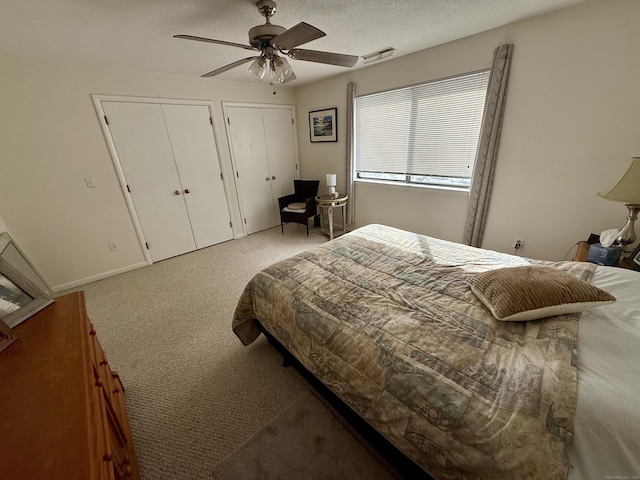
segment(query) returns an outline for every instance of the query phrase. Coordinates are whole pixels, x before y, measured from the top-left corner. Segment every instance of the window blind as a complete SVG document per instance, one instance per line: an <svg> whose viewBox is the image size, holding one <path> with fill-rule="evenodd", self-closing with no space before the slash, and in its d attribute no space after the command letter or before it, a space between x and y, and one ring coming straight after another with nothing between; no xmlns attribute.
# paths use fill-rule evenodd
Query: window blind
<svg viewBox="0 0 640 480"><path fill-rule="evenodd" d="M355 101L355 163L356 177L407 182L469 187L478 143L490 71L486 70L380 93L357 97Z"/></svg>

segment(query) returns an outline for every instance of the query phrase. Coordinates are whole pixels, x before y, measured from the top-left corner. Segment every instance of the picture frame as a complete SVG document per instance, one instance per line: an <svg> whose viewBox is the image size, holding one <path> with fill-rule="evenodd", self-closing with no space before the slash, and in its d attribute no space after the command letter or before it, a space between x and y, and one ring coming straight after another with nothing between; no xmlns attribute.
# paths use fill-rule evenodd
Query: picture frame
<svg viewBox="0 0 640 480"><path fill-rule="evenodd" d="M14 327L53 302L53 298L45 293L34 283L0 256L0 320L10 328Z"/></svg>
<svg viewBox="0 0 640 480"><path fill-rule="evenodd" d="M17 336L13 334L10 328L0 319L0 352L3 350L16 340L17 340Z"/></svg>
<svg viewBox="0 0 640 480"><path fill-rule="evenodd" d="M310 140L312 143L323 142L337 142L338 138L337 131L337 107L312 111L309 112L309 122Z"/></svg>
<svg viewBox="0 0 640 480"><path fill-rule="evenodd" d="M640 244L638 244L634 250L630 255L630 256L625 259L625 261L629 266L635 270L636 270L640 271Z"/></svg>
<svg viewBox="0 0 640 480"><path fill-rule="evenodd" d="M26 277L48 296L53 297L54 295L53 291L46 281L33 264L29 260L25 254L10 236L8 232L2 232L0 235L0 257L9 263L13 267Z"/></svg>

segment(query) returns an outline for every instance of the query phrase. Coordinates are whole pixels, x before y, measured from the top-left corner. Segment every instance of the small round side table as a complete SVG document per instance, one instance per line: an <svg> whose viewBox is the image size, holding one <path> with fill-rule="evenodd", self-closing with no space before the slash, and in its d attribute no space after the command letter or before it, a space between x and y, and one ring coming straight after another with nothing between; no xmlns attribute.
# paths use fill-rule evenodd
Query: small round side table
<svg viewBox="0 0 640 480"><path fill-rule="evenodd" d="M316 196L317 205L319 209L326 209L327 211L329 234L329 240L333 240L334 236L333 221L333 208L341 208L342 218L342 231L340 234L346 233L346 223L345 208L348 199L348 195L340 195L336 198L329 194L324 194Z"/></svg>

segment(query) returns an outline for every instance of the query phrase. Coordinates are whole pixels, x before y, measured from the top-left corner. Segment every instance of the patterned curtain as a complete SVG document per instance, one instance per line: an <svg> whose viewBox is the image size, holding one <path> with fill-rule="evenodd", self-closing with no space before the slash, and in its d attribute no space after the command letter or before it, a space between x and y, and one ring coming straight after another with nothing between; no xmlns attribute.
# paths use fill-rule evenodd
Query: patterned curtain
<svg viewBox="0 0 640 480"><path fill-rule="evenodd" d="M353 136L354 132L354 106L356 85L353 81L347 84L347 105L346 110L347 120L346 125L347 129L346 136L346 177L346 192L349 197L347 205L347 224L352 225L355 221L355 192L353 175L355 158L354 157L354 140Z"/></svg>
<svg viewBox="0 0 640 480"><path fill-rule="evenodd" d="M506 100L507 88L511 61L514 44L502 44L494 52L494 57L489 82L478 148L473 175L463 243L477 247L481 246L492 189L504 108Z"/></svg>

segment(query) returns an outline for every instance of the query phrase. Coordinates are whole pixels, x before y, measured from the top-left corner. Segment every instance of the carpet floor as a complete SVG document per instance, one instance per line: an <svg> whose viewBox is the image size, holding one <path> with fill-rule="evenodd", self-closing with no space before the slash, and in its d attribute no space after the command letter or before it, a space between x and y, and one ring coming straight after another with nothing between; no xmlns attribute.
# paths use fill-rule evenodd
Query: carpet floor
<svg viewBox="0 0 640 480"><path fill-rule="evenodd" d="M348 428L337 412L310 392L304 392L296 400L215 467L213 472L215 480L372 480L392 480L402 478L385 463L352 429Z"/></svg>
<svg viewBox="0 0 640 480"><path fill-rule="evenodd" d="M242 346L231 330L231 321L236 304L247 282L261 269L277 261L327 241L318 229L311 229L308 238L304 227L288 223L282 236L278 227L193 252L84 286L87 302L87 309L112 368L120 373L125 389L125 399L143 480L189 480L212 479L214 467L310 387L294 368L282 368L281 356L262 338L247 347Z"/></svg>

